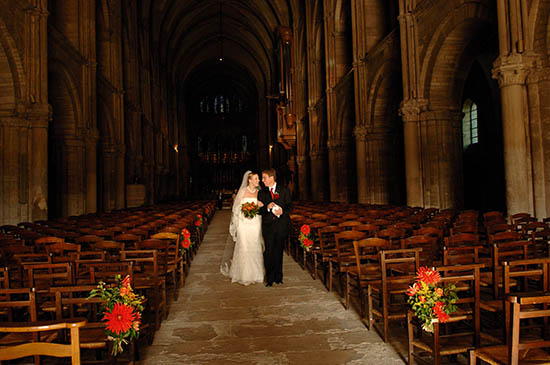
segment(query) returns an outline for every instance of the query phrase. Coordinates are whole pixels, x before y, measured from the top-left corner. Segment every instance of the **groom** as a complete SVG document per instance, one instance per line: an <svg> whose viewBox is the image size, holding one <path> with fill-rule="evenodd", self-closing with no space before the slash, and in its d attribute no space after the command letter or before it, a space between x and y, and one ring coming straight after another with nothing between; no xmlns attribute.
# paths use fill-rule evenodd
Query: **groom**
<svg viewBox="0 0 550 365"><path fill-rule="evenodd" d="M289 190L276 182L276 173L274 169L270 168L262 172L262 181L265 186L258 194L258 198L263 204L259 211L262 216L262 233L265 245L264 258L264 263L266 271L266 286L270 287L273 283L282 284L283 280L282 265L283 255L283 251L289 232L290 222L289 213L292 207L291 195Z"/></svg>

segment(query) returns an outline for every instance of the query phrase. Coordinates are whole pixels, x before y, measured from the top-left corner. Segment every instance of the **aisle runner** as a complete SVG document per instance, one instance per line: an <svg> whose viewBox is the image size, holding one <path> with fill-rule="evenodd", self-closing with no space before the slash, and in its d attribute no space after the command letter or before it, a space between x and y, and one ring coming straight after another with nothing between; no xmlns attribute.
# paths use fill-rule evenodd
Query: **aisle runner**
<svg viewBox="0 0 550 365"><path fill-rule="evenodd" d="M185 287L181 289L178 302L171 302L169 315L155 335L154 344L142 350L142 364L334 364L403 364L393 346L384 344L376 333L367 331L354 310L345 311L337 295L326 291L320 280L314 280L289 256L284 255L284 285L267 288L261 283L245 287L231 282L219 273L219 266L227 235L230 210L217 211L198 253L193 261Z"/></svg>

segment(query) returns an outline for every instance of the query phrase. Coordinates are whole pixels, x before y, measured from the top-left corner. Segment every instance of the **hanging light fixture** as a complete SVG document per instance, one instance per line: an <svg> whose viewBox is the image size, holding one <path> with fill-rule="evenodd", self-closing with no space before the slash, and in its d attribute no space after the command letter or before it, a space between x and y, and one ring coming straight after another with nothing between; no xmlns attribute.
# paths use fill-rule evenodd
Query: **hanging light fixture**
<svg viewBox="0 0 550 365"><path fill-rule="evenodd" d="M222 13L222 0L220 0L219 3L219 54L218 61L221 62L223 61L223 32Z"/></svg>

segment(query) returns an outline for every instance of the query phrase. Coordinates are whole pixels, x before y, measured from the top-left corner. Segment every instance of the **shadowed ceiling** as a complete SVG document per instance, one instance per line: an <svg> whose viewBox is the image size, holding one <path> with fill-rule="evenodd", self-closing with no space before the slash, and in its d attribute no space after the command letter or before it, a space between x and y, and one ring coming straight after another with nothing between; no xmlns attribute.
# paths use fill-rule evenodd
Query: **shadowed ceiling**
<svg viewBox="0 0 550 365"><path fill-rule="evenodd" d="M243 84L252 83L259 96L271 93L274 82L273 78L275 66L274 49L277 45L275 28L280 25L290 26L292 19L292 3L297 1L285 0L148 0L143 2L144 18L149 19L152 46L157 48L161 63L170 72L174 84L186 83L185 89L192 88L196 91L211 88L221 80L225 83L232 83L243 92L252 88ZM205 78L197 77L197 72L204 75L204 70L209 70L210 76ZM212 76L221 73L225 76L220 79ZM186 84L192 80L193 85ZM223 61L218 61L221 56Z"/></svg>

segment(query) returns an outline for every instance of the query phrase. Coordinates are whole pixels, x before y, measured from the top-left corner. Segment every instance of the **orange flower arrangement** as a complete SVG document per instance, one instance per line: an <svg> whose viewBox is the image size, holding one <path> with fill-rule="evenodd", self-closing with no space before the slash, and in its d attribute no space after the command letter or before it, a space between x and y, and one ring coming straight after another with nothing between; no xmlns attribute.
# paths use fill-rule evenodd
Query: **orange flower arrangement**
<svg viewBox="0 0 550 365"><path fill-rule="evenodd" d="M112 354L115 356L123 351L123 345L134 339L139 337L139 327L141 323L141 313L144 308L145 297L135 294L131 286L131 279L128 274L123 280L120 274L115 277L117 283L113 285L107 286L104 282L100 282L97 288L91 291L89 297L101 297L105 302L102 309L104 315L102 320L106 322L106 326L105 331L109 340L113 341Z"/></svg>
<svg viewBox="0 0 550 365"><path fill-rule="evenodd" d="M457 310L455 303L458 299L455 285L442 285L440 275L436 270L425 267L420 267L417 272L417 279L415 283L409 287L407 295L409 296L408 301L416 315L423 323L422 328L428 332L433 332L433 323L435 319L442 323L447 322L450 318L450 314Z"/></svg>

